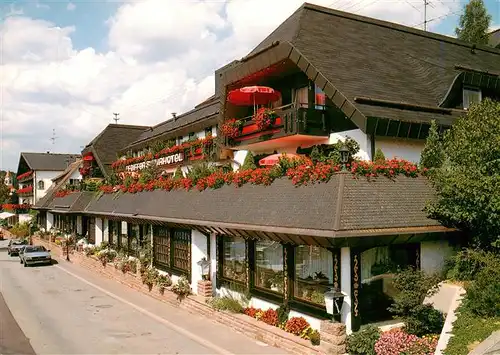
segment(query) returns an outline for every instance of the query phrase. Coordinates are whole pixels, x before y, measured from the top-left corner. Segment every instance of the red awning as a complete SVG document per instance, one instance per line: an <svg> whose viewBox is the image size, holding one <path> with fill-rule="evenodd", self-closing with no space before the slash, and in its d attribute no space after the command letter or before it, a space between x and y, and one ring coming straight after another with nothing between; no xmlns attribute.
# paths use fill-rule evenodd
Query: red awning
<svg viewBox="0 0 500 355"><path fill-rule="evenodd" d="M233 104L242 106L263 105L279 100L281 96L280 92L277 91L269 87L261 86L250 86L230 91L227 98L227 101Z"/></svg>
<svg viewBox="0 0 500 355"><path fill-rule="evenodd" d="M280 158L297 159L298 159L302 157L300 155L291 153L292 154L286 154L282 153L284 154L274 154L266 157L260 160L259 161L259 165L264 166L273 166L280 162L279 161Z"/></svg>

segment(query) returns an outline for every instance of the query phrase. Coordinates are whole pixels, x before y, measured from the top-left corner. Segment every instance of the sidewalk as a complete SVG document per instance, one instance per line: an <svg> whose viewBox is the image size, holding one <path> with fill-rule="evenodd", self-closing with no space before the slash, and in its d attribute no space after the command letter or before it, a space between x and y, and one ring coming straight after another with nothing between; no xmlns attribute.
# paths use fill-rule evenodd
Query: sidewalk
<svg viewBox="0 0 500 355"><path fill-rule="evenodd" d="M500 355L500 331L495 331L497 332L492 333L489 337L476 347L473 351L468 354L471 355Z"/></svg>

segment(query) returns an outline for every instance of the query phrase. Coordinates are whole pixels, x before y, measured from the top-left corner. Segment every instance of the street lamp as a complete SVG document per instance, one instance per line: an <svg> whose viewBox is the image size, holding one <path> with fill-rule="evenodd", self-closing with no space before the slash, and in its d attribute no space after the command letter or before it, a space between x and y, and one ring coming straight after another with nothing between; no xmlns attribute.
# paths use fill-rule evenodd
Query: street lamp
<svg viewBox="0 0 500 355"><path fill-rule="evenodd" d="M346 164L348 163L349 159L349 150L345 143L344 143L340 149L339 151L340 153L340 160L343 166L342 169L344 172L346 169Z"/></svg>
<svg viewBox="0 0 500 355"><path fill-rule="evenodd" d="M204 257L199 261L197 263L200 267L200 269L203 281L204 280L208 280L209 278L209 274L210 262Z"/></svg>

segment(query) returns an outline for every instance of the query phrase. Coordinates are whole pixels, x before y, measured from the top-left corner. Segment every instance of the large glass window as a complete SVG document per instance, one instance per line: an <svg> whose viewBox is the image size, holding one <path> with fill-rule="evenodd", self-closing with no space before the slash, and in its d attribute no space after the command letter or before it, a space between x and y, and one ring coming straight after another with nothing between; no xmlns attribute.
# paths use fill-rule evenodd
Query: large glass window
<svg viewBox="0 0 500 355"><path fill-rule="evenodd" d="M283 255L283 247L280 243L272 241L257 241L255 244L255 286L261 288L280 293L283 293L284 278Z"/></svg>
<svg viewBox="0 0 500 355"><path fill-rule="evenodd" d="M324 294L331 287L333 287L333 254L327 249L315 246L300 245L295 248L295 274L294 297L301 300L323 306L325 305Z"/></svg>
<svg viewBox="0 0 500 355"><path fill-rule="evenodd" d="M223 261L222 259L223 271L222 276L227 279L234 280L240 282L246 282L246 270L245 239L240 237L230 236L224 236L223 239Z"/></svg>
<svg viewBox="0 0 500 355"><path fill-rule="evenodd" d="M191 261L191 255L190 251L191 247L191 231L182 229L174 229L172 235L172 244L171 248L173 255L172 266L176 269L188 272L190 271Z"/></svg>
<svg viewBox="0 0 500 355"><path fill-rule="evenodd" d="M467 87L463 89L463 108L466 109L470 108L471 105L480 103L482 99L482 93L480 89L476 88L467 88Z"/></svg>
<svg viewBox="0 0 500 355"><path fill-rule="evenodd" d="M169 268L170 264L170 240L168 231L167 227L159 226L154 226L153 230L154 246L153 251L154 249L154 260L155 266L160 268L165 267Z"/></svg>

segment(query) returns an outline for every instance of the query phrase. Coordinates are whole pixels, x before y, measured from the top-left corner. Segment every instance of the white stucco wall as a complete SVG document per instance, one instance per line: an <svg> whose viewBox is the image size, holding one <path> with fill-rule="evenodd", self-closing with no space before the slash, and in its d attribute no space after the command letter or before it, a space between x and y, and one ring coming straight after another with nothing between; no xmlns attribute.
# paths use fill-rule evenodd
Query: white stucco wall
<svg viewBox="0 0 500 355"><path fill-rule="evenodd" d="M103 240L103 226L102 219L100 218L95 218L95 245L97 246L101 244Z"/></svg>
<svg viewBox="0 0 500 355"><path fill-rule="evenodd" d="M208 258L208 253L207 236L196 230L192 230L191 233L191 284L192 292L196 294L197 292L197 284L199 280L202 280L202 276L201 269L198 263L202 258Z"/></svg>
<svg viewBox="0 0 500 355"><path fill-rule="evenodd" d="M444 240L439 240L437 241L426 241L421 243L420 250L421 270L422 270L428 273L439 273L443 272L446 260L454 254L454 249L450 246L448 241Z"/></svg>
<svg viewBox="0 0 500 355"><path fill-rule="evenodd" d="M364 133L359 129L349 130L331 134L327 144L333 144L338 142L339 140L344 141L346 137L348 137L356 141L360 145L360 149L356 157L362 160L372 160L371 153L371 141L369 136Z"/></svg>
<svg viewBox="0 0 500 355"><path fill-rule="evenodd" d="M54 221L54 216L51 212L47 212L46 216L46 223L47 221L46 230L48 231L53 227Z"/></svg>
<svg viewBox="0 0 500 355"><path fill-rule="evenodd" d="M83 221L82 216L79 215L75 218L77 218L76 223L77 234L80 235L82 234L83 230Z"/></svg>
<svg viewBox="0 0 500 355"><path fill-rule="evenodd" d="M388 159L397 158L407 160L416 163L420 162L420 156L426 142L423 140L401 139L384 137L375 137L375 149L380 148L384 154L385 158Z"/></svg>
<svg viewBox="0 0 500 355"><path fill-rule="evenodd" d="M103 241L108 242L109 242L109 221L107 219L103 219L102 221L103 229Z"/></svg>
<svg viewBox="0 0 500 355"><path fill-rule="evenodd" d="M34 192L35 199L35 203L46 194L47 190L49 189L52 184L52 179L62 173L62 171L47 171L39 170L34 172L33 188ZM44 185L44 189L39 189L38 183L43 180Z"/></svg>

